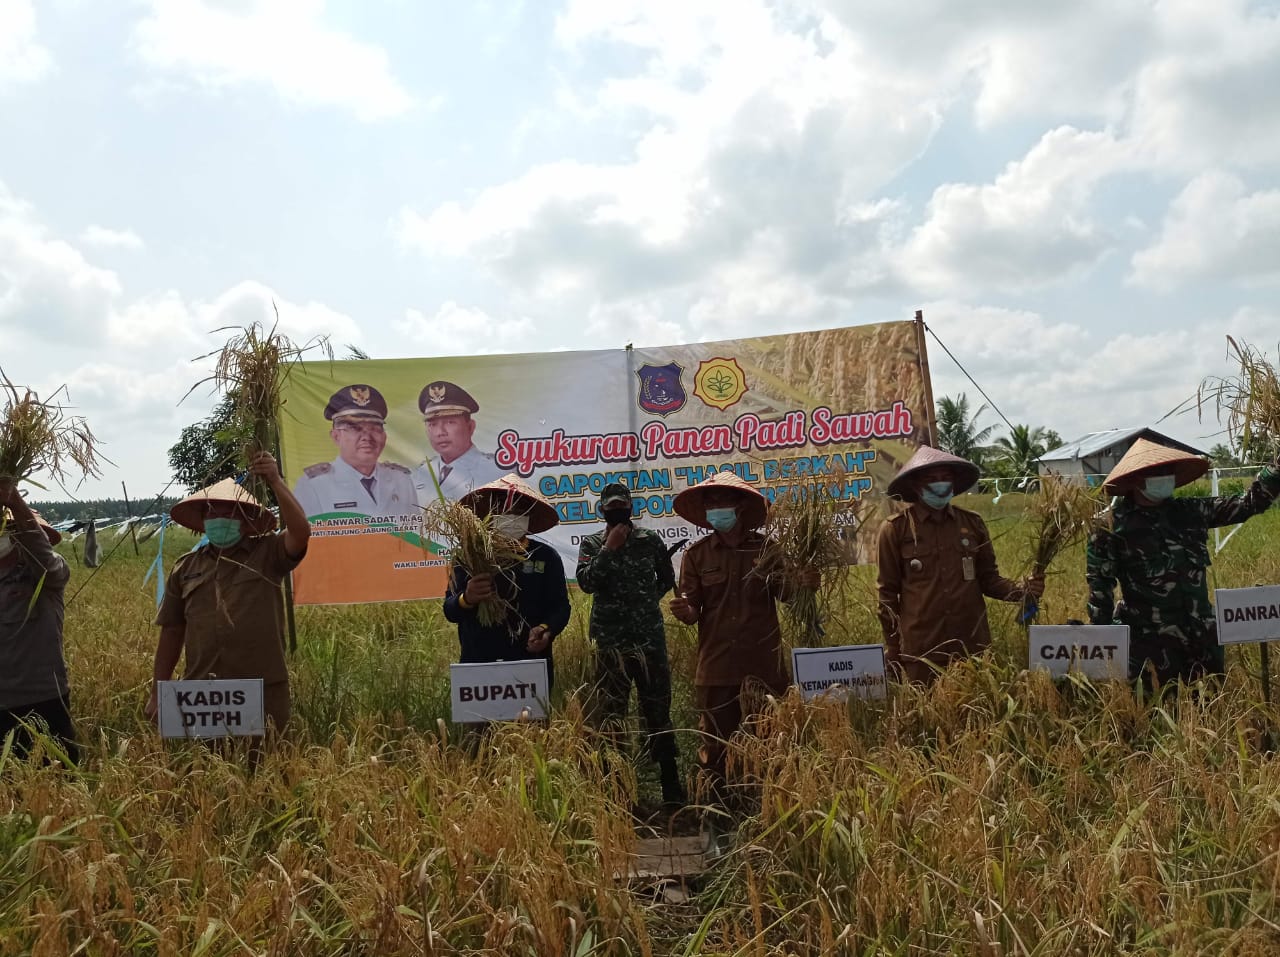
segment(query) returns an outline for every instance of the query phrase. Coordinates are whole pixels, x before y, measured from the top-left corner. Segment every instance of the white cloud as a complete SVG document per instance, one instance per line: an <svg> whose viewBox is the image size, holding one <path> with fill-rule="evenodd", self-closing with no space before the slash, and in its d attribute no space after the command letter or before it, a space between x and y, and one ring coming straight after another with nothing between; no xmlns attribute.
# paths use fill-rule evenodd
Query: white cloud
<svg viewBox="0 0 1280 957"><path fill-rule="evenodd" d="M73 245L52 236L30 208L0 183L0 331L21 330L30 338L59 342L73 337L82 342L93 342L100 334L113 305L123 290L115 272L92 265Z"/></svg>
<svg viewBox="0 0 1280 957"><path fill-rule="evenodd" d="M402 114L412 106L412 98L391 73L387 55L380 47L358 40L325 24L325 0L237 0L233 3L210 0L147 0L149 11L135 28L134 47L147 64L162 72L216 91L241 85L268 85L286 102L310 106L330 106L349 111L364 121L376 121Z"/></svg>
<svg viewBox="0 0 1280 957"><path fill-rule="evenodd" d="M1238 176L1220 171L1208 171L1194 178L1172 202L1156 243L1135 253L1132 260L1131 282L1164 291L1199 280L1239 280L1248 283L1280 280L1280 189L1250 193Z"/></svg>
<svg viewBox="0 0 1280 957"><path fill-rule="evenodd" d="M118 230L96 225L89 225L80 233L80 241L87 245L108 249L141 250L145 244L139 235L130 229Z"/></svg>
<svg viewBox="0 0 1280 957"><path fill-rule="evenodd" d="M0 0L0 94L24 84L36 81L47 75L53 68L53 59L48 50L37 42L37 24L33 0Z"/></svg>
<svg viewBox="0 0 1280 957"><path fill-rule="evenodd" d="M535 328L532 318L496 319L481 309L462 306L453 301L446 301L431 317L416 309L407 309L404 318L393 322L393 329L400 335L425 348L425 355L438 356L513 352L532 347Z"/></svg>
<svg viewBox="0 0 1280 957"><path fill-rule="evenodd" d="M1010 163L991 185L949 184L938 187L929 203L926 220L914 231L903 252L902 266L912 281L936 292L993 289L1017 291L1034 288L1082 274L1099 261L1115 241L1112 234L1090 207L1096 184L1130 163L1130 147L1108 133L1089 132L1063 127L1046 133L1023 159Z"/></svg>

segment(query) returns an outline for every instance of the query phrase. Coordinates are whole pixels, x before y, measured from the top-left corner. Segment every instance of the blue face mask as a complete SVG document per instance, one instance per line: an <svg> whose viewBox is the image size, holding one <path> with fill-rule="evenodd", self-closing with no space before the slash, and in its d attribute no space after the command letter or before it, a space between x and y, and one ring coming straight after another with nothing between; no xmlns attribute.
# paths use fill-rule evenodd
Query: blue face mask
<svg viewBox="0 0 1280 957"><path fill-rule="evenodd" d="M1162 476L1152 476L1145 479L1143 490L1144 494L1150 501L1161 502L1171 497L1176 487L1176 475L1164 475Z"/></svg>
<svg viewBox="0 0 1280 957"><path fill-rule="evenodd" d="M706 518L709 525L716 531L725 532L732 530L737 525L737 513L734 507L726 508L710 508L706 510Z"/></svg>
<svg viewBox="0 0 1280 957"><path fill-rule="evenodd" d="M232 518L208 518L205 522L205 533L210 543L215 546L221 548L232 547L240 541L242 536L241 520Z"/></svg>
<svg viewBox="0 0 1280 957"><path fill-rule="evenodd" d="M928 483L921 491L920 495L925 504L934 509L942 509L950 503L954 496L953 483L949 481Z"/></svg>

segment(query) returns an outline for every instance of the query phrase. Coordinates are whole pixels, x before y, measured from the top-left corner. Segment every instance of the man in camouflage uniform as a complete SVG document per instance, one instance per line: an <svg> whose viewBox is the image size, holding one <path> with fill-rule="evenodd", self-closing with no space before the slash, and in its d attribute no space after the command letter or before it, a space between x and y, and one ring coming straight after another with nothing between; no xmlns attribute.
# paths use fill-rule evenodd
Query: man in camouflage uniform
<svg viewBox="0 0 1280 957"><path fill-rule="evenodd" d="M596 703L600 725L616 739L626 718L631 687L635 684L649 755L659 764L664 804L681 805L686 799L676 764L677 750L670 714L671 683L661 599L675 584L673 566L663 539L655 532L632 525L632 497L627 485L611 482L601 491L600 506L607 528L582 540L575 577L583 591L594 596L590 620L590 636L596 644Z"/></svg>
<svg viewBox="0 0 1280 957"><path fill-rule="evenodd" d="M1114 506L1110 526L1096 528L1087 545L1088 614L1092 624L1125 624L1130 628L1129 676L1149 689L1181 679L1186 682L1225 671L1223 650L1217 641L1215 614L1207 590L1206 573L1210 558L1207 541L1208 528L1237 524L1266 510L1280 493L1280 467L1273 461L1242 495L1172 499L1173 488L1195 481L1209 469L1205 459L1139 438L1107 478L1103 489L1122 498ZM1115 585L1120 584L1122 601L1114 602Z"/></svg>

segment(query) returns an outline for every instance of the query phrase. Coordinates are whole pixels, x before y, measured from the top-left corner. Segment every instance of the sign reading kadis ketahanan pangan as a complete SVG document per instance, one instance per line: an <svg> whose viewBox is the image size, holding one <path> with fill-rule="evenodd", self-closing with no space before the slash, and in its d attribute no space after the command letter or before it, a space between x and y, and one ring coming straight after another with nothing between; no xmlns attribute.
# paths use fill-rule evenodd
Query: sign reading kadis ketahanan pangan
<svg viewBox="0 0 1280 957"><path fill-rule="evenodd" d="M1220 644L1258 642L1280 639L1280 586L1272 585L1230 589L1216 589L1214 595L1216 610L1218 638Z"/></svg>
<svg viewBox="0 0 1280 957"><path fill-rule="evenodd" d="M851 694L863 698L885 698L887 688L883 645L875 644L820 648L797 648L792 650L793 672L803 699L807 701L820 697L844 698Z"/></svg>
<svg viewBox="0 0 1280 957"><path fill-rule="evenodd" d="M284 384L283 451L285 473L306 510L313 529L307 558L294 574L295 599L301 604L366 602L441 597L449 568L443 545L424 536L421 508L513 472L552 502L561 524L541 537L557 548L571 573L581 539L603 527L596 505L604 485L620 480L633 491L634 520L674 545L699 533L673 513L673 499L685 488L728 469L775 499L794 487L822 483L846 507L841 519L850 527L881 520L883 511L863 506L931 433L922 325L905 321L796 334L663 347L517 355L301 363ZM858 541L874 542L874 528Z"/></svg>

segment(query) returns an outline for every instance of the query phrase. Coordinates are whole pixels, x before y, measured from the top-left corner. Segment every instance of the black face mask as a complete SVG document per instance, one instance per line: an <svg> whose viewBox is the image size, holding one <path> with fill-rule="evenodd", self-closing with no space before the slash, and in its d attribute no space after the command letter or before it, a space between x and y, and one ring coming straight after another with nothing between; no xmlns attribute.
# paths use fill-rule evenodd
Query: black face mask
<svg viewBox="0 0 1280 957"><path fill-rule="evenodd" d="M631 510L627 508L611 508L604 511L604 516L607 526L612 527L621 524L631 524Z"/></svg>

